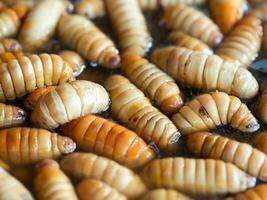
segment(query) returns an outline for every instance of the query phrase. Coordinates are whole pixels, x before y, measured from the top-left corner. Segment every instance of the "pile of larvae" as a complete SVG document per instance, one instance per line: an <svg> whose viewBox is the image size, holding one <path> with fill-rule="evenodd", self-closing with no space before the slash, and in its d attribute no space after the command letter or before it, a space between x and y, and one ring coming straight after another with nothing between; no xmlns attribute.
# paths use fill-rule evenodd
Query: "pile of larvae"
<svg viewBox="0 0 267 200"><path fill-rule="evenodd" d="M267 87L260 88L259 83L249 69L255 60L267 55L267 0L80 0L76 1L60 0L0 0L0 200L186 200L197 199L252 200L267 200L267 128L265 133L267 121ZM143 13L157 13L157 23L153 24ZM163 37L164 45L156 46L157 37ZM163 34L154 36L150 29L152 23L156 31ZM105 20L105 28L98 25L98 20ZM188 90L194 93L190 97Z"/></svg>

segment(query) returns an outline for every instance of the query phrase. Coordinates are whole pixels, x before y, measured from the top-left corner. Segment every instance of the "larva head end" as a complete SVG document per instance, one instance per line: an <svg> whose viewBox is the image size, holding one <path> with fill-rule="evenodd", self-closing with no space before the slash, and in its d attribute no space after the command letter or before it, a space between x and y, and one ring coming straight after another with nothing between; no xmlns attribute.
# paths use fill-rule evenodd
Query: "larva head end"
<svg viewBox="0 0 267 200"><path fill-rule="evenodd" d="M73 152L76 148L76 143L75 143L69 138L65 137L63 140L62 144L63 146L62 150L61 148L62 153L67 154Z"/></svg>
<svg viewBox="0 0 267 200"><path fill-rule="evenodd" d="M107 59L105 63L106 63L105 66L107 66L109 68L114 69L119 67L120 65L121 60L119 55L114 55L112 56L111 56Z"/></svg>
<svg viewBox="0 0 267 200"><path fill-rule="evenodd" d="M218 34L214 36L213 39L211 46L216 47L217 46L222 42L223 38L223 34Z"/></svg>

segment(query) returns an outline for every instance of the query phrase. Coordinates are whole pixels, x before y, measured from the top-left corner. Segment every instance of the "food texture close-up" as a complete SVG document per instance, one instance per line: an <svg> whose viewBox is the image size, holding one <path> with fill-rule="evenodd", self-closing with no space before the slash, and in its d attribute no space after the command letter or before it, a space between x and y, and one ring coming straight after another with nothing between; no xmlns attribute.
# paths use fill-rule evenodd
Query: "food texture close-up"
<svg viewBox="0 0 267 200"><path fill-rule="evenodd" d="M267 200L267 0L0 0L0 200Z"/></svg>

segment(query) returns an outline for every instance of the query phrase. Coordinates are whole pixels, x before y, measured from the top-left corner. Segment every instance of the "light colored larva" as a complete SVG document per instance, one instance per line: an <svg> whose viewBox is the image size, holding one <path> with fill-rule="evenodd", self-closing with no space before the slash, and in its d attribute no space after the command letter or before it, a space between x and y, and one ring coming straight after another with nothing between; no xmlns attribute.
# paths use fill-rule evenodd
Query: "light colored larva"
<svg viewBox="0 0 267 200"><path fill-rule="evenodd" d="M41 54L39 55L20 56L16 59L12 59L5 63L0 63L0 101L4 102L8 100L14 100L19 97L23 97L25 95L34 91L35 89L44 87L45 86L62 84L68 81L72 81L74 79L72 69L62 58L56 55L52 54Z"/></svg>
<svg viewBox="0 0 267 200"><path fill-rule="evenodd" d="M258 92L259 88L258 83L252 74L246 69L238 67L234 62L224 60L218 56L214 55L207 55L203 53L199 52L194 52L185 48L175 47L166 47L155 50L152 54L152 62L158 66L164 71L176 80L186 85L196 88L202 89L206 91L212 91L217 90L221 91L237 96L241 98L252 98L256 96Z"/></svg>
<svg viewBox="0 0 267 200"><path fill-rule="evenodd" d="M86 179L82 181L76 186L76 190L80 200L127 200L127 199L124 195L120 194L117 190L111 187L105 183L99 180L93 179Z"/></svg>
<svg viewBox="0 0 267 200"><path fill-rule="evenodd" d="M67 176L60 170L59 165L56 161L47 159L46 159L37 164L36 176L34 179L34 185L35 193L38 199L41 200L78 200L78 198L75 192L75 190L71 182Z"/></svg>
<svg viewBox="0 0 267 200"><path fill-rule="evenodd" d="M175 190L169 189L155 189L148 192L143 196L142 200L192 200L192 199L185 195Z"/></svg>
<svg viewBox="0 0 267 200"><path fill-rule="evenodd" d="M182 4L193 6L203 5L206 1L207 0L159 0L159 1L162 7L163 6L164 8L169 7L170 7Z"/></svg>
<svg viewBox="0 0 267 200"><path fill-rule="evenodd" d="M250 145L246 143L241 143L237 141L224 137L206 132L199 132L188 136L187 142L187 146L190 151L199 156L206 158L210 158L220 160L227 162L232 163L252 176L256 177L263 181L267 181L267 156L262 152L254 148Z"/></svg>
<svg viewBox="0 0 267 200"><path fill-rule="evenodd" d="M159 112L144 95L141 91L134 86L128 79L120 75L113 75L107 79L106 83L106 87L110 94L111 102L111 112L113 116L119 120L124 123L137 133L147 142L153 141L161 150L176 151L177 144L180 134L174 124L170 121L168 117Z"/></svg>
<svg viewBox="0 0 267 200"><path fill-rule="evenodd" d="M218 126L224 125L228 125L241 131L251 133L257 131L260 127L258 122L246 105L247 104L242 103L240 99L234 96L230 96L223 92L213 92L208 94L204 94L197 97L189 102L179 110L176 114L171 117L173 121L182 134L191 134L195 132L212 130Z"/></svg>
<svg viewBox="0 0 267 200"><path fill-rule="evenodd" d="M94 154L88 153L73 153L69 155L64 157L61 161L60 165L63 171L68 175L79 180L89 178L100 180L119 191L119 192L123 194L130 199L134 199L139 197L147 191L147 188L139 176L129 169L119 164L114 161Z"/></svg>
<svg viewBox="0 0 267 200"><path fill-rule="evenodd" d="M147 185L153 188L160 188L175 189L180 191L184 191L196 194L203 194L207 195L216 194L220 194L235 193L243 191L254 186L255 186L256 180L255 178L248 175L242 171L234 165L230 163L226 163L222 161L210 159L205 160L203 159L194 159L178 157L173 158L156 159L149 163L144 169L142 173L142 176Z"/></svg>
<svg viewBox="0 0 267 200"><path fill-rule="evenodd" d="M241 67L248 68L250 64L254 61L258 54L261 47L262 37L262 30L261 21L256 17L249 15L242 19L224 39L216 50L217 55L218 55L224 59L228 59L233 61L238 63L236 64Z"/></svg>
<svg viewBox="0 0 267 200"><path fill-rule="evenodd" d="M114 30L118 38L120 46L123 51L131 52L139 55L144 56L148 50L151 46L152 40L147 28L145 19L138 4L138 0L127 0L129 1L121 0L106 0L105 2L110 19Z"/></svg>
<svg viewBox="0 0 267 200"><path fill-rule="evenodd" d="M36 125L43 128L49 129L53 129L68 122L72 120L86 115L90 113L99 113L108 109L110 101L108 94L104 88L100 85L93 82L82 80L79 80L63 84L57 87L49 92L39 100L33 111L31 115L31 121Z"/></svg>
<svg viewBox="0 0 267 200"><path fill-rule="evenodd" d="M9 163L17 165L31 164L39 161L46 158L57 158L63 154L71 153L75 150L76 144L69 138L61 136L43 129L27 128L15 128L5 129L0 131L0 159Z"/></svg>
<svg viewBox="0 0 267 200"><path fill-rule="evenodd" d="M223 36L219 29L219 27L210 19L201 12L192 7L186 6L187 5L178 4L178 5L171 7L166 8L164 12L164 20L168 28L170 28L174 30L179 30L183 31L188 34L199 39L205 43L212 47L217 46L222 40Z"/></svg>
<svg viewBox="0 0 267 200"><path fill-rule="evenodd" d="M173 79L168 75L164 72L159 69L154 65L147 60L135 54L129 53L124 53L121 57L122 62L121 69L132 82L141 90L153 101L159 106L161 110L167 113L173 113L177 111L183 105L183 101L181 92L179 88Z"/></svg>
<svg viewBox="0 0 267 200"><path fill-rule="evenodd" d="M83 16L73 14L71 15L62 16L58 26L58 36L62 43L68 46L72 49L77 51L81 56L94 63L96 63L108 68L115 68L119 67L120 62L120 58L118 54L118 51L115 46L112 40L107 37L102 31L93 24L90 20Z"/></svg>
<svg viewBox="0 0 267 200"><path fill-rule="evenodd" d="M203 42L202 41L187 34L181 31L177 30L171 32L168 38L171 43L179 47L183 47L194 51L199 51L208 54L213 54L213 52L211 48Z"/></svg>

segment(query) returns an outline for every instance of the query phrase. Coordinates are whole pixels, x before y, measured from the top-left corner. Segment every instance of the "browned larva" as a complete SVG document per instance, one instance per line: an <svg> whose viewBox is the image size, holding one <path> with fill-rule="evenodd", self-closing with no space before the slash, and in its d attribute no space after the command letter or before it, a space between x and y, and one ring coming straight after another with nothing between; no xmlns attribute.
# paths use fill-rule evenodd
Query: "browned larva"
<svg viewBox="0 0 267 200"><path fill-rule="evenodd" d="M171 43L177 46L186 48L195 51L199 51L208 54L213 54L213 52L211 48L203 42L202 41L187 34L181 31L177 30L176 31L172 31L169 36L169 39Z"/></svg>
<svg viewBox="0 0 267 200"><path fill-rule="evenodd" d="M118 38L120 46L123 51L131 52L139 55L144 56L151 46L152 40L149 31L148 31L145 19L138 4L138 0L115 0L117 1L111 0L105 0L106 5L109 16L114 30Z"/></svg>
<svg viewBox="0 0 267 200"><path fill-rule="evenodd" d="M215 194L220 194L235 193L240 192L252 187L256 185L256 180L253 176L248 175L234 165L230 163L226 163L222 161L218 160L208 159L207 160L201 159L194 159L178 157L169 158L157 159L152 161L143 169L142 176L147 185L153 188L161 188L174 189L191 193L208 195Z"/></svg>
<svg viewBox="0 0 267 200"><path fill-rule="evenodd" d="M34 179L34 183L35 193L39 200L78 200L74 187L68 177L61 170L58 163L57 162L53 160L46 159L37 164L36 176Z"/></svg>
<svg viewBox="0 0 267 200"><path fill-rule="evenodd" d="M179 110L176 114L172 116L172 120L175 124L182 134L191 134L195 132L212 130L217 126L224 125L228 125L241 131L251 133L257 131L260 127L258 122L246 105L247 104L242 103L240 99L234 96L230 96L223 92L213 92L208 94L204 94L197 97L189 102Z"/></svg>
<svg viewBox="0 0 267 200"><path fill-rule="evenodd" d="M22 47L20 43L16 40L11 38L5 38L0 40L0 54L7 52L13 52L22 51Z"/></svg>
<svg viewBox="0 0 267 200"><path fill-rule="evenodd" d="M267 133L266 131L262 131L264 132L259 133L253 137L252 141L255 147L267 154Z"/></svg>
<svg viewBox="0 0 267 200"><path fill-rule="evenodd" d="M242 143L228 138L206 132L199 132L188 136L187 142L187 146L190 151L199 156L206 158L210 158L220 160L227 162L232 163L252 176L256 177L263 181L267 181L267 157L265 153L258 150L254 148L250 145L246 143Z"/></svg>
<svg viewBox="0 0 267 200"><path fill-rule="evenodd" d="M44 87L45 86L62 84L68 81L72 81L74 79L72 69L67 62L66 62L60 57L54 54L42 54L38 55L21 56L16 59L12 59L6 63L0 63L0 102L4 102L8 100L14 100L19 97L23 97L25 95L34 91L35 89Z"/></svg>
<svg viewBox="0 0 267 200"><path fill-rule="evenodd" d="M258 113L257 113L261 120L265 123L267 123L267 84L263 89L260 99L259 100L259 104L258 102L257 109Z"/></svg>
<svg viewBox="0 0 267 200"><path fill-rule="evenodd" d="M126 78L120 75L113 75L107 79L106 83L106 87L110 94L111 102L111 111L112 115L137 133L147 142L153 141L159 149L167 151L176 152L178 144L177 143L180 136L179 132L175 126L168 117L164 115L152 105L149 99L145 97L143 93L134 85Z"/></svg>
<svg viewBox="0 0 267 200"><path fill-rule="evenodd" d="M159 69L154 65L147 60L137 55L127 52L129 53L124 53L121 57L122 62L121 69L132 82L141 90L153 101L158 105L163 112L170 113L178 112L177 111L183 104L183 100L181 92L178 86L172 78L164 72Z"/></svg>
<svg viewBox="0 0 267 200"><path fill-rule="evenodd" d="M76 144L69 138L61 136L43 129L27 128L15 128L5 129L0 131L0 159L6 162L11 163L15 165L20 165L31 164L39 161L45 158L57 158L63 154L71 153L75 150Z"/></svg>
<svg viewBox="0 0 267 200"><path fill-rule="evenodd" d="M76 190L80 200L127 200L127 199L124 195L120 194L117 190L111 187L105 183L99 180L93 179L86 179L82 181L76 186Z"/></svg>
<svg viewBox="0 0 267 200"><path fill-rule="evenodd" d="M175 190L169 189L155 189L148 192L143 196L142 200L192 200L192 199L185 195Z"/></svg>
<svg viewBox="0 0 267 200"><path fill-rule="evenodd" d="M190 35L199 39L207 44L212 47L219 45L222 40L223 36L218 27L214 22L202 13L194 8L184 5L179 5L178 3L178 5L171 7L166 8L164 12L164 20L167 26L168 27L175 30L179 29Z"/></svg>
<svg viewBox="0 0 267 200"><path fill-rule="evenodd" d="M1 178L0 187L0 199L3 200L34 200L34 199L29 191L15 178L8 173L2 168L0 168L0 180Z"/></svg>
<svg viewBox="0 0 267 200"><path fill-rule="evenodd" d="M119 164L114 161L94 154L88 153L73 153L64 157L61 161L60 165L63 171L68 175L79 180L89 178L100 180L104 182L113 188L114 188L124 195L130 199L137 199L143 194L147 191L147 187L139 176L129 169Z"/></svg>
<svg viewBox="0 0 267 200"><path fill-rule="evenodd" d="M49 129L53 129L68 122L72 120L86 115L92 113L99 113L108 109L110 101L107 91L100 85L96 83L88 81L82 80L79 80L68 83L66 83L56 87L56 89L50 91L44 96L38 102L33 111L31 115L31 121L36 125L43 128Z"/></svg>
<svg viewBox="0 0 267 200"><path fill-rule="evenodd" d="M266 200L267 194L267 184L262 184L250 189L243 193L238 194L234 196L223 199L226 200Z"/></svg>
<svg viewBox="0 0 267 200"><path fill-rule="evenodd" d="M10 105L5 105L7 104L0 103L0 127L1 129L4 128L12 127L21 125L25 122L26 118L26 112L22 109L18 107Z"/></svg>
<svg viewBox="0 0 267 200"><path fill-rule="evenodd" d="M86 16L90 19L99 18L97 17L102 17L106 14L105 9L104 0L79 0L75 5L75 13Z"/></svg>
<svg viewBox="0 0 267 200"><path fill-rule="evenodd" d="M112 40L107 37L103 32L88 19L84 16L72 14L73 15L68 15L61 17L58 27L58 35L61 42L75 50L81 55L85 58L94 63L96 63L108 68L118 68L120 63L120 58L118 54L118 51L115 46Z"/></svg>
<svg viewBox="0 0 267 200"><path fill-rule="evenodd" d="M258 82L252 74L246 69L242 68L238 66L233 62L224 60L218 56L214 55L207 55L203 53L199 52L195 52L184 48L172 46L170 47L166 47L155 50L152 54L151 61L176 80L186 85L196 88L202 89L206 91L212 91L217 90L232 94L241 98L252 98L256 96L258 92L259 88Z"/></svg>
<svg viewBox="0 0 267 200"><path fill-rule="evenodd" d="M93 152L110 158L130 168L136 169L142 167L150 161L156 157L155 152L135 133L113 122L107 120L103 118L92 115L87 115L87 116L72 121L62 126L62 130L63 134L73 139L79 149L86 151Z"/></svg>
<svg viewBox="0 0 267 200"><path fill-rule="evenodd" d="M211 13L215 22L220 28L220 30L224 33L226 33L230 31L233 27L241 18L243 16L244 8L246 2L243 0L233 0L235 1L229 0L210 0L208 1L211 12Z"/></svg>
<svg viewBox="0 0 267 200"><path fill-rule="evenodd" d="M20 59L19 58L24 56L24 53L21 51L12 52L8 51L8 52L1 53L0 56L0 63L5 63L3 62L7 63L12 60L16 59Z"/></svg>
<svg viewBox="0 0 267 200"><path fill-rule="evenodd" d="M237 65L241 67L248 68L249 66L255 59L257 57L261 47L262 35L263 35L261 21L256 17L252 15L248 15L239 22L233 29L225 38L216 50L217 55L218 55L224 59L228 59L233 61L237 63Z"/></svg>

